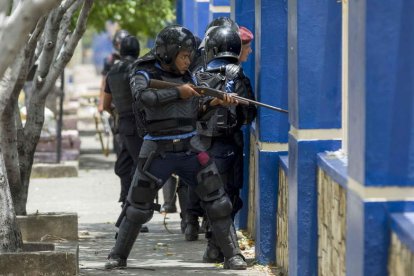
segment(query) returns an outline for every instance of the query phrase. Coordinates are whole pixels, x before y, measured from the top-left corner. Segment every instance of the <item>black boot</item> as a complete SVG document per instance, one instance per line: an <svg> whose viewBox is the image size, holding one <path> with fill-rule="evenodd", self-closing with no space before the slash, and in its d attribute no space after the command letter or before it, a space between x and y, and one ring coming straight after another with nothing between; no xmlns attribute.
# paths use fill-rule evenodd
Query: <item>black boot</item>
<svg viewBox="0 0 414 276"><path fill-rule="evenodd" d="M124 217L119 229L115 245L112 249L108 257L108 261L105 264L105 269L121 269L127 267L127 259L138 235L140 230L141 226L133 223Z"/></svg>
<svg viewBox="0 0 414 276"><path fill-rule="evenodd" d="M225 258L224 268L228 269L241 270L245 270L247 267L247 263L245 262L238 244L236 233L233 223L229 215L228 217L220 219L214 221L210 221L212 231L215 243L219 246Z"/></svg>
<svg viewBox="0 0 414 276"><path fill-rule="evenodd" d="M127 267L127 261L128 260L119 258L115 259L112 259L110 256L105 264L105 269L123 269Z"/></svg>
<svg viewBox="0 0 414 276"><path fill-rule="evenodd" d="M235 255L234 257L228 258L225 259L223 268L225 269L238 270L245 270L247 269L247 265L243 256L241 255Z"/></svg>
<svg viewBox="0 0 414 276"><path fill-rule="evenodd" d="M198 240L199 228L198 216L197 215L187 214L186 219L186 224L185 235L185 239L188 241L194 241Z"/></svg>
<svg viewBox="0 0 414 276"><path fill-rule="evenodd" d="M224 261L224 257L220 249L216 244L214 241L214 238L211 236L208 240L207 246L203 256L203 262L208 263L220 263Z"/></svg>

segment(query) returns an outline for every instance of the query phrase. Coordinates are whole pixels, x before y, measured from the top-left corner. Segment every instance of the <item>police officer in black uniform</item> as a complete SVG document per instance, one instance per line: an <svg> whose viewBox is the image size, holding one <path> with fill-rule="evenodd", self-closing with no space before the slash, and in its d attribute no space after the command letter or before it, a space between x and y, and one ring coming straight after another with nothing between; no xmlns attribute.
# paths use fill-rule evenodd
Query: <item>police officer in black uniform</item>
<svg viewBox="0 0 414 276"><path fill-rule="evenodd" d="M188 70L195 47L195 39L190 31L180 26L170 26L163 29L156 38L155 59L142 60L138 65L137 70L131 81L132 92L137 104L137 121L145 127L148 133L145 137L139 156L138 165L123 213L116 243L109 255L109 259L105 266L108 269L126 267L126 261L137 237L141 225L147 222L152 218L154 210L154 199L158 191L172 173L176 174L195 190L202 200L202 204L210 221L212 230L219 246L225 257L224 267L228 269L246 269L247 266L241 254L234 231L232 231L232 221L230 216L232 209L231 203L224 191L222 182L215 164L206 152L197 150L198 145L190 142L195 136L196 122L200 106L199 95L191 86L194 82ZM160 89L149 88L149 82L152 78L177 83L179 87ZM231 104L235 102L231 97L225 97L224 101L217 99L210 100L209 105L226 104Z"/></svg>
<svg viewBox="0 0 414 276"><path fill-rule="evenodd" d="M204 216L204 213L200 205L200 200L196 194L189 189L188 194L187 208L186 215L186 228L184 232L186 241L193 241L198 240L198 235L200 231L199 218ZM231 28L234 32L238 32L239 28L238 24L228 17L218 17L210 22L206 28L205 35L202 41L200 41L196 57L191 66L190 65L190 70L194 73L205 69L206 63L205 46L206 40L210 31L214 28L220 26L225 26ZM206 227L206 221L204 218L203 222L203 226ZM205 232L205 229L200 230ZM242 170L240 173L242 174Z"/></svg>
<svg viewBox="0 0 414 276"><path fill-rule="evenodd" d="M131 181L130 172L131 168L134 164L134 161L129 154L126 154L126 146L122 144L120 136L118 132L118 124L117 111L110 107L111 102L106 98L107 105L106 110L112 115L110 119L111 129L114 137L113 146L115 152L117 156L117 160L115 166L115 172L120 179L121 183L121 192L119 202L124 203L127 192ZM107 93L104 92L107 87L107 76L113 66L121 60L120 49L122 40L130 34L125 30L118 30L113 37L113 44L116 51L110 54L104 61L104 66L102 72L101 92L98 107L98 111L101 112L104 110L104 102L105 96L108 97Z"/></svg>
<svg viewBox="0 0 414 276"><path fill-rule="evenodd" d="M129 35L129 32L121 29L115 32L112 42L115 51L110 54L106 57L104 59L103 63L103 68L101 72L102 78L99 98L98 107L98 111L101 112L104 110L103 106L104 92L106 85L106 77L109 72L111 68L121 57L119 52L120 50L121 42L125 37Z"/></svg>
<svg viewBox="0 0 414 276"><path fill-rule="evenodd" d="M212 99L204 98L204 105L209 106L201 118L197 123L197 129L199 136L210 155L216 162L220 174L224 182L225 191L230 199L233 207L231 214L233 221L235 214L242 208L242 202L239 196L239 193L243 183L243 134L241 130L242 125L250 123L254 119L256 114L256 106L248 105L226 106L210 106L209 103ZM255 100L254 98L249 80L243 73L242 69L238 64L238 60L241 50L241 40L239 34L230 27L222 26L212 28L205 37L205 50L207 66L205 70L201 70L195 74L199 85L203 85L230 93L235 93L239 96ZM216 241L215 232L207 234L208 244L203 259L206 262L215 262L223 260L223 256Z"/></svg>
<svg viewBox="0 0 414 276"><path fill-rule="evenodd" d="M115 171L126 170L122 174L127 176L121 178L121 184L120 203L125 204L126 198L138 160L138 156L142 143L142 138L138 136L136 128L135 119L132 109L133 100L129 83L129 73L132 65L139 55L140 47L139 43L136 37L128 35L121 41L120 52L120 60L113 65L107 75L105 91L103 103L105 110L115 117L114 112L117 112L118 120L118 126L120 145L120 151L115 166Z"/></svg>

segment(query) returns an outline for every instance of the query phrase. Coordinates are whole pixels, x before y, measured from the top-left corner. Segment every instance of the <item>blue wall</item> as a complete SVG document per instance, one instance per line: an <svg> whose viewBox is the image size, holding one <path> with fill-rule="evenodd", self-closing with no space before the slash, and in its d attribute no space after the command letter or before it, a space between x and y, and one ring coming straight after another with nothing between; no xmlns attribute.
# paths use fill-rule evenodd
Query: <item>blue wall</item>
<svg viewBox="0 0 414 276"><path fill-rule="evenodd" d="M364 1L350 2L350 56L350 75L349 104L352 108L350 130L352 134L349 141L350 165L349 172L354 179L368 186L375 186L379 185L390 186L400 185L405 186L414 186L414 180L414 124L414 35L413 31L414 21L414 2L401 0L391 1L379 1L374 2Z"/></svg>
<svg viewBox="0 0 414 276"><path fill-rule="evenodd" d="M210 8L209 21L211 21L219 17L230 17L230 12L213 11L214 8L226 7L230 7L230 0L210 0Z"/></svg>
<svg viewBox="0 0 414 276"><path fill-rule="evenodd" d="M341 127L341 4L331 0L317 1L301 1L293 0L288 3L288 55L289 121L296 130L296 134L289 135L289 170L288 174L289 190L289 275L317 275L317 246L318 242L317 223L317 197L316 166L317 154L326 150L332 151L341 148L341 143L338 137L334 137L334 131ZM313 139L299 138L310 129L316 129ZM328 133L329 138L322 138L324 133Z"/></svg>
<svg viewBox="0 0 414 276"><path fill-rule="evenodd" d="M406 192L413 191L406 186L414 187L414 118L413 114L414 102L414 27L414 2L401 0L391 1L380 0L376 1L349 1L349 111L349 152L349 177L353 179L360 190L367 191L373 186L383 187L383 195L373 198L361 198L367 195L352 191L348 191L347 271L352 275L387 275L387 269L390 231L389 226L390 213L413 210L414 202L408 202ZM395 196L394 191L399 191L402 196Z"/></svg>
<svg viewBox="0 0 414 276"><path fill-rule="evenodd" d="M196 15L194 18L195 33L194 34L202 39L204 36L205 31L207 26L209 22L209 3L207 2L197 2L196 0L195 7L194 5L195 10L194 14Z"/></svg>
<svg viewBox="0 0 414 276"><path fill-rule="evenodd" d="M410 212L414 212L414 202L382 201L384 202L366 201L364 202L360 197L351 191L347 192L347 246L346 263L347 275L373 275L384 276L388 275L388 254L390 242L390 222L392 213Z"/></svg>
<svg viewBox="0 0 414 276"><path fill-rule="evenodd" d="M276 226L277 196L279 157L287 154L287 135L289 128L287 115L262 108L258 108L258 115L256 119L255 134L257 144L256 148L258 159L256 172L257 176L256 187L256 230L256 257L259 263L266 264L275 262ZM281 1L262 0L255 2L254 10L255 14L255 82L256 98L265 103L286 108L287 104L287 53L286 49L287 41L287 18L286 3ZM276 143L282 149L284 145L285 150L273 151L260 150L260 143Z"/></svg>
<svg viewBox="0 0 414 276"><path fill-rule="evenodd" d="M289 2L289 108L290 112L289 117L290 123L296 128L306 129L321 128L341 128L341 93L337 93L341 88L341 6L339 2L329 0L319 1L300 1L294 0Z"/></svg>
<svg viewBox="0 0 414 276"><path fill-rule="evenodd" d="M277 200L279 177L279 171L275 169L279 166L279 159L280 155L286 155L286 152L281 153L267 152L257 150L258 159L256 165L257 176L255 194L255 208L256 212L255 223L256 227L255 246L256 259L259 263L264 264L275 263L276 225Z"/></svg>
<svg viewBox="0 0 414 276"><path fill-rule="evenodd" d="M186 1L184 0L176 0L176 23L180 25L184 24L183 23L183 1Z"/></svg>
<svg viewBox="0 0 414 276"><path fill-rule="evenodd" d="M194 0L182 0L182 25L187 28L192 32L194 33L196 30L194 24L195 13L194 15L195 8L195 4Z"/></svg>
<svg viewBox="0 0 414 276"><path fill-rule="evenodd" d="M287 3L283 1L261 0L256 2L256 7L255 9L256 15L255 41L256 45L255 58L256 64L256 96L259 101L286 109L287 107L287 87L288 83L287 68ZM259 108L256 122L258 126L259 140L265 142L276 142L285 143L289 140L287 134L289 129L288 118L287 114L272 111L264 108Z"/></svg>

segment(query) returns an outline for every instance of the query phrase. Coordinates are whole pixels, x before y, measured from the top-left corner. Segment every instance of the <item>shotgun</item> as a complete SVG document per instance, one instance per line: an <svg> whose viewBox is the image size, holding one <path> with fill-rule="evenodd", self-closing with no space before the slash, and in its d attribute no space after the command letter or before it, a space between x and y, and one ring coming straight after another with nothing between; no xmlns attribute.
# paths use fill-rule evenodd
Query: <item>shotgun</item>
<svg viewBox="0 0 414 276"><path fill-rule="evenodd" d="M227 93L216 89L210 88L206 86L193 86L193 89L203 96L209 96L218 98L222 100ZM254 105L264 107L276 111L284 113L288 113L288 111L284 109L270 105L266 104L239 96L235 95L232 95L233 98L237 100L240 104L247 105L253 104ZM165 89L179 86L183 84L181 84L154 79L150 79L149 84L149 88L160 89Z"/></svg>

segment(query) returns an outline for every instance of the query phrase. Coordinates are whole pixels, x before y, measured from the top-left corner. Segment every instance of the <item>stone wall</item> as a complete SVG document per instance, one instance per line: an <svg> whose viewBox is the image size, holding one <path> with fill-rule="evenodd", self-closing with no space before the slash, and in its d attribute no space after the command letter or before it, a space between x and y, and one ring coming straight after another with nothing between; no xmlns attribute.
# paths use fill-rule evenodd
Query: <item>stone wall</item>
<svg viewBox="0 0 414 276"><path fill-rule="evenodd" d="M257 154L257 150L256 139L255 137L252 133L250 136L250 152L249 175L249 191L248 220L247 225L248 231L251 235L254 240L255 236L255 213L256 215L255 208L255 202L256 204L255 196L256 170Z"/></svg>
<svg viewBox="0 0 414 276"><path fill-rule="evenodd" d="M414 253L404 245L395 233L392 233L391 240L389 255L388 270L390 276L414 276Z"/></svg>
<svg viewBox="0 0 414 276"><path fill-rule="evenodd" d="M346 265L345 261L346 251L346 191L328 175L324 171L319 168L318 171L318 252L318 275L323 276L329 276L333 275L337 276L346 275Z"/></svg>
<svg viewBox="0 0 414 276"><path fill-rule="evenodd" d="M277 266L281 268L282 275L288 275L289 256L288 247L288 191L288 178L284 170L281 167L279 170L279 185L278 198L277 221L277 225L276 254L276 262Z"/></svg>

